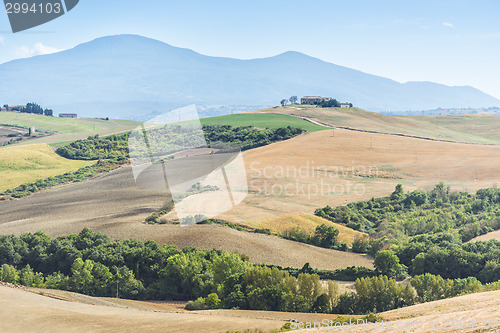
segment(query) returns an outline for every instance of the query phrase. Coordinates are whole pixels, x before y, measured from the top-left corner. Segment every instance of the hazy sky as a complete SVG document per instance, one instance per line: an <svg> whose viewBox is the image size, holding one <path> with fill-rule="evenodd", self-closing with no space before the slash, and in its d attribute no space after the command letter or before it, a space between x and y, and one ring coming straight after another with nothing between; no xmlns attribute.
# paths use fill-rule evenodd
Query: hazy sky
<svg viewBox="0 0 500 333"><path fill-rule="evenodd" d="M101 36L128 33L154 38L176 46L190 48L202 54L246 59L271 56L290 50L299 51L326 61L400 81L431 81L452 85L471 85L500 99L500 0L459 1L421 0L373 0L315 1L275 0L183 1L153 0L140 1L122 0L80 0L79 5L66 15L51 22L23 33L12 34L5 11L0 11L0 63L14 59L66 49Z"/></svg>

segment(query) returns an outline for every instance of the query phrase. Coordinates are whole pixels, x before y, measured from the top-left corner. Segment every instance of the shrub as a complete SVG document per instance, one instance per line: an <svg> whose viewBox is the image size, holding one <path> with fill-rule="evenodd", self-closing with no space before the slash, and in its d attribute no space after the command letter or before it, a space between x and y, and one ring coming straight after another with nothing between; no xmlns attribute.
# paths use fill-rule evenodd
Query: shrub
<svg viewBox="0 0 500 333"><path fill-rule="evenodd" d="M194 301L190 301L186 304L185 309L188 310L204 310L208 308L208 307L205 303L205 299L202 297L200 297Z"/></svg>

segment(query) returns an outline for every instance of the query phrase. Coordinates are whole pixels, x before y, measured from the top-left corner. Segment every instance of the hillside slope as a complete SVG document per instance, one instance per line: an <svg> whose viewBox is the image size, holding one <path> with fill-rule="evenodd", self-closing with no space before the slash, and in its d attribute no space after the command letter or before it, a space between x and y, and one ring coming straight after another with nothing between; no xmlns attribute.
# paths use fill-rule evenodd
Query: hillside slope
<svg viewBox="0 0 500 333"><path fill-rule="evenodd" d="M500 125L500 116L483 114L465 115L419 116L392 116L364 110L356 107L348 109L330 108L321 108L313 106L295 105L276 108L272 108L253 111L252 113L282 113L313 120L335 127L345 128L382 133L399 134L449 141L488 144L500 144L500 133L498 129Z"/></svg>
<svg viewBox="0 0 500 333"><path fill-rule="evenodd" d="M307 232L308 234L313 235L317 226L324 224L331 226L339 230L338 239L339 242L344 242L351 246L354 240L360 238L364 238L368 236L366 233L360 232L336 223L330 221L321 217L312 215L304 215L289 215L265 218L253 220L243 223L252 227L264 229L266 228L271 230L274 234L281 234L293 228L298 228Z"/></svg>
<svg viewBox="0 0 500 333"><path fill-rule="evenodd" d="M46 144L33 144L24 146L10 146L0 148L0 171L2 176L0 179L0 192L11 189L23 184L77 170L77 169L96 163L92 161L86 161L70 160L62 157L57 154Z"/></svg>
<svg viewBox="0 0 500 333"><path fill-rule="evenodd" d="M94 135L98 134L103 136L128 131L137 127L139 123L135 121L118 119L111 119L107 120L99 118L83 118L69 119L16 112L0 112L0 124L28 128L32 126L39 132L48 132L56 134L34 139L26 140L21 144L44 143L51 144L72 141L86 138L90 135Z"/></svg>
<svg viewBox="0 0 500 333"><path fill-rule="evenodd" d="M419 188L426 190L443 181L454 190L471 191L492 186L497 183L500 170L500 146L495 146L452 143L398 136L343 130L329 130L310 133L285 141L247 151L244 155L249 183L249 194L243 203L231 211L224 213L221 218L232 221L246 221L292 214L312 214L317 207L344 205L349 202L367 200L376 197L389 195L400 182L407 191Z"/></svg>
<svg viewBox="0 0 500 333"><path fill-rule="evenodd" d="M229 252L238 252L248 255L252 263L264 263L285 266L301 267L308 261L312 267L330 270L355 265L373 267L372 258L366 255L324 249L265 235L238 231L216 225L194 225L187 227L181 227L177 225L153 225L142 223L152 212L158 211L168 199L164 191L143 190L135 186L130 166L122 168L84 182L47 190L19 200L0 202L0 228L3 234L19 234L29 232L43 231L51 236L58 236L81 231L85 227L104 233L114 239L123 239L134 238L142 240L154 240L162 244L172 244L180 247L191 246L208 249L217 248Z"/></svg>
<svg viewBox="0 0 500 333"><path fill-rule="evenodd" d="M463 333L478 332L500 332L500 291L493 291L491 292L483 292L430 302L407 307L380 313L386 325L385 327L376 328L365 326L361 326L354 328L347 327L342 329L342 332L367 332L371 333L392 332L413 332L422 333L445 332L459 332ZM313 330L299 330L296 332L318 332Z"/></svg>
<svg viewBox="0 0 500 333"><path fill-rule="evenodd" d="M0 332L45 332L49 333L66 332L170 332L174 333L187 332L198 332L217 333L229 330L260 329L269 330L279 328L283 325L284 321L275 319L255 318L247 318L237 315L232 316L227 314L222 316L184 312L178 313L174 310L163 312L161 306L147 310L132 301L118 302L94 299L92 304L84 304L93 298L70 293L64 293L71 301L60 300L58 296L47 297L23 290L0 286ZM78 298L86 298L84 302L79 302Z"/></svg>
<svg viewBox="0 0 500 333"><path fill-rule="evenodd" d="M28 288L12 288L0 285L0 331L5 332L112 332L156 332L160 331L177 332L200 332L215 333L231 330L259 329L266 331L280 327L292 318L304 322L320 322L324 319L335 320L336 315L323 314L230 310L212 310L187 312L180 308L180 304L173 302L145 302L107 298L95 298L63 291ZM500 327L500 290L473 294L421 304L385 312L379 314L384 320L385 328L376 329L367 326L345 327L341 331L350 332L401 332L408 331L421 333L442 332L498 332ZM297 332L330 332L324 328L318 330L297 330ZM392 325L393 329L388 329L388 325ZM356 322L356 315L351 319Z"/></svg>

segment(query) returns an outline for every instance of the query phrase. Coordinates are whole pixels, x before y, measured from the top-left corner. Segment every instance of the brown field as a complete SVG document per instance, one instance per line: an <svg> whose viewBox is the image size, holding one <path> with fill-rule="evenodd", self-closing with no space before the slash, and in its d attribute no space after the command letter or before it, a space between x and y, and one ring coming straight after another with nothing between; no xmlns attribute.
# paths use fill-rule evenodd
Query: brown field
<svg viewBox="0 0 500 333"><path fill-rule="evenodd" d="M161 191L144 190L136 187L129 167L125 167L85 182L63 186L38 193L20 200L0 202L0 229L2 234L19 234L29 232L43 231L53 237L81 231L85 226L104 233L115 239L136 238L142 240L154 240L162 244L172 244L180 247L191 246L208 249L216 248L231 252L243 253L249 256L252 262L286 266L301 267L308 261L314 268L329 269L341 268L355 265L373 267L371 256L319 248L270 236L239 231L216 225L194 225L187 227L181 227L177 225L152 225L143 223L146 216L160 209L166 200L166 193Z"/></svg>
<svg viewBox="0 0 500 333"><path fill-rule="evenodd" d="M59 292L48 297L23 290L0 286L0 331L17 333L30 332L137 332L200 332L215 333L230 330L258 329L269 330L279 328L284 324L284 320L264 316L244 316L237 314L233 315L229 313L213 314L191 313L159 304L119 300L94 299L76 294Z"/></svg>
<svg viewBox="0 0 500 333"><path fill-rule="evenodd" d="M272 312L237 310L225 310L187 311L183 309L184 303L180 302L136 301L111 298L96 298L64 291L29 288L16 288L0 285L0 332L7 332L147 332L224 332L228 330L240 330L251 329L267 331L281 327L284 323L294 319L300 322L320 322L325 319L332 320L338 316L328 314ZM386 328L375 329L365 326L361 326L354 329L345 328L341 331L352 332L417 332L421 333L440 332L500 332L500 291L473 294L431 302L385 312L378 314L383 318ZM297 332L335 332L323 328L319 330L297 330ZM343 316L354 321L361 316ZM405 329L405 324L414 328ZM488 320L491 326L487 330ZM460 325L461 321L464 327L452 325ZM391 324L393 329L388 328Z"/></svg>
<svg viewBox="0 0 500 333"><path fill-rule="evenodd" d="M222 215L223 219L242 222L292 214L312 214L316 208L327 205L336 206L390 194L398 183L402 183L406 191L417 189L428 190L442 180L454 190L473 191L498 184L500 171L500 145L482 145L442 142L398 136L335 129L311 133L285 141L247 151L244 155L249 183L250 194L244 202L234 209Z"/></svg>
<svg viewBox="0 0 500 333"><path fill-rule="evenodd" d="M500 240L500 230L496 230L486 234L476 237L470 241L481 241L496 240Z"/></svg>
<svg viewBox="0 0 500 333"><path fill-rule="evenodd" d="M415 116L391 116L363 110L355 107L350 109L328 108L321 108L313 106L299 105L265 109L253 111L257 113L282 113L312 119L322 123L334 126L381 133L400 134L443 140L448 140L456 142L461 142L495 144L500 144L500 133L498 129L500 125L500 115L481 114L461 115Z"/></svg>
<svg viewBox="0 0 500 333"><path fill-rule="evenodd" d="M347 328L339 331L346 332L414 332L423 333L446 332L500 332L500 291L492 291L473 294L421 304L380 313L386 324L386 328L376 328L365 326L361 326L357 328ZM319 330L298 330L295 332L335 332L331 329L321 329ZM490 326L488 330L488 322Z"/></svg>
<svg viewBox="0 0 500 333"><path fill-rule="evenodd" d="M339 230L338 241L346 243L351 246L353 241L358 238L363 238L367 237L367 233L360 232L317 216L304 214L302 215L290 215L275 217L265 218L258 220L253 220L244 224L255 228L259 228L263 229L267 228L276 234L281 234L287 230L297 227L305 231L310 234L313 234L316 227L322 224L332 226Z"/></svg>
<svg viewBox="0 0 500 333"><path fill-rule="evenodd" d="M10 141L12 139L16 139L21 136L28 133L28 131L24 129L18 128L0 126L0 146L4 145ZM9 135L16 135L16 137L9 137Z"/></svg>
<svg viewBox="0 0 500 333"><path fill-rule="evenodd" d="M454 189L471 191L497 183L500 169L500 146L479 145L439 142L405 137L340 130L335 130L334 137L331 130L309 133L292 139L244 152L250 193L242 203L218 217L226 220L254 225L264 222L269 229L273 225L266 219L298 214L312 214L316 208L328 205L334 206L390 194L398 183L403 183L405 190L432 188L439 181L444 181ZM80 231L85 226L120 239L133 237L184 246L190 245L206 248L220 248L227 251L237 251L249 255L252 261L299 267L309 260L313 267L328 269L356 265L372 266L370 259L350 253L336 253L332 260L330 251L267 236L240 232L215 226L197 226L185 228L169 225L147 225L142 223L147 216L161 208L167 200L167 192L140 189L135 185L129 166L91 180L48 190L20 200L0 202L0 227L3 234L43 231L54 236Z"/></svg>

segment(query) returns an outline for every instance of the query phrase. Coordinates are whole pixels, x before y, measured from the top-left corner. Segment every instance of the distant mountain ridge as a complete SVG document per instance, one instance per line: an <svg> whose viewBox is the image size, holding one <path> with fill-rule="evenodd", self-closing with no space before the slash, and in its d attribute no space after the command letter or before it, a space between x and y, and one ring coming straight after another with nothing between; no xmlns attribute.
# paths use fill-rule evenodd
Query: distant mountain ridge
<svg viewBox="0 0 500 333"><path fill-rule="evenodd" d="M136 35L118 35L99 38L58 53L11 61L0 66L0 78L5 84L0 85L0 103L16 104L31 101L54 108L55 113L72 111L84 116L105 116L138 119L165 112L172 108L179 107L194 103L201 106L205 116L248 110L255 108L277 105L281 99L293 96L316 95L329 96L372 111L395 111L500 106L500 100L471 87L451 87L430 82L410 82L402 84L395 81L333 64L293 51L266 58L246 60L207 56L188 49L175 47L159 41Z"/></svg>

